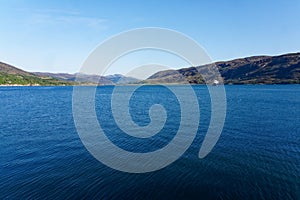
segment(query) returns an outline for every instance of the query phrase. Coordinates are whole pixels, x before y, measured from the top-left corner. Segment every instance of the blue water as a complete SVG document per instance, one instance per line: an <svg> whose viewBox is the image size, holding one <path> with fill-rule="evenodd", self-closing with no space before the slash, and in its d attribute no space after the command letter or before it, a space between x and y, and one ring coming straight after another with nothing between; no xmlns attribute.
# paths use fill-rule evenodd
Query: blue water
<svg viewBox="0 0 300 200"><path fill-rule="evenodd" d="M227 114L224 129L218 142L210 154L203 159L198 159L198 152L209 124L210 114L210 101L206 86L194 86L201 110L201 117L197 136L189 149L175 162L161 170L144 174L133 174L117 171L106 166L95 159L85 148L81 142L75 128L72 112L72 87L0 87L0 199L65 199L69 198L126 199L263 199L300 199L300 85L248 85L246 86L226 86L227 102ZM132 118L136 123L142 126L147 125L150 121L148 110L153 103L159 103L165 106L168 113L166 124L162 131L153 137L144 139L135 139L125 134L116 126L110 111L110 100L113 87L98 87L96 95L96 108L98 119L102 121L103 129L107 132L107 136L120 147L129 151L140 152L154 151L165 146L174 136L178 127L180 108L175 96L166 88L159 86L144 86L135 93L130 102Z"/></svg>

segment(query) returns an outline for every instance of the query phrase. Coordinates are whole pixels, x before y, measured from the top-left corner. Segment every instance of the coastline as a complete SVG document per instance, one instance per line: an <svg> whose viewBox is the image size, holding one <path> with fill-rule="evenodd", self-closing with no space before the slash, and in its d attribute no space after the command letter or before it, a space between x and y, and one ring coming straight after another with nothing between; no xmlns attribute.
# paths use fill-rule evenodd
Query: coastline
<svg viewBox="0 0 300 200"><path fill-rule="evenodd" d="M0 85L0 87L59 87L66 86L71 87L75 86L92 87L115 86L119 86L117 87L124 86L152 86L167 85L174 86L189 85L193 86L194 85L200 85L205 86L203 85L213 86L217 86L219 85L205 84L190 84L172 83L162 83L160 84L123 84L117 85L119 84L113 85L94 85L90 84L74 85L48 85L30 84L25 85L19 84L4 84ZM241 85L300 85L300 83L247 83L249 84L241 83L237 83L231 84L233 83L228 83L226 84L219 84L222 85L226 86Z"/></svg>
<svg viewBox="0 0 300 200"><path fill-rule="evenodd" d="M25 85L19 84L1 84L0 87L19 87L30 86L34 86L34 87L38 86L42 86L43 85L35 84L29 84Z"/></svg>

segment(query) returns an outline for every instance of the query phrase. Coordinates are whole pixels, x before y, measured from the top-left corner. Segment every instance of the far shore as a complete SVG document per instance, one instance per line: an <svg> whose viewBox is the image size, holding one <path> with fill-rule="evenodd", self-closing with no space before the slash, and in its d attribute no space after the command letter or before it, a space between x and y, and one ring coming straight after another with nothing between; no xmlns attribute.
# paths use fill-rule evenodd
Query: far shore
<svg viewBox="0 0 300 200"><path fill-rule="evenodd" d="M19 84L3 84L1 85L0 86L0 87L4 87L17 86L22 86L20 87L25 86L42 86L38 84L29 84L25 85Z"/></svg>
<svg viewBox="0 0 300 200"><path fill-rule="evenodd" d="M165 85L175 86L186 85L206 85L213 86L217 86L219 85L207 84L191 84L173 83L162 83L160 84L129 84L103 85L82 84L76 85L48 85L30 84L23 85L21 84L0 84L0 87L56 87L69 86L73 87L74 86L85 86L83 87L90 86L94 87L96 86L98 87L105 86L145 86ZM235 84L229 83L225 83L227 84L218 84L221 85L262 85L299 85L299 83L246 83L233 83Z"/></svg>

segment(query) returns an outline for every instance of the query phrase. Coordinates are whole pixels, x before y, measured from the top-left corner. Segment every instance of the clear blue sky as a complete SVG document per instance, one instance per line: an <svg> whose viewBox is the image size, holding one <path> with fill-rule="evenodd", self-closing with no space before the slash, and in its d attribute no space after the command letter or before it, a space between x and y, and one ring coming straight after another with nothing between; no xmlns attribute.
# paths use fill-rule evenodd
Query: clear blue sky
<svg viewBox="0 0 300 200"><path fill-rule="evenodd" d="M203 46L214 61L225 60L253 55L273 55L300 51L300 0L294 0L248 0L242 1L234 0L220 1L208 0L183 0L179 1L173 0L165 1L161 0L141 1L109 1L101 0L97 1L77 0L62 1L20 0L0 0L0 61L6 62L30 71L71 72L78 71L82 63L89 54L100 42L113 35L125 30L142 27L162 27L176 30L190 36Z"/></svg>

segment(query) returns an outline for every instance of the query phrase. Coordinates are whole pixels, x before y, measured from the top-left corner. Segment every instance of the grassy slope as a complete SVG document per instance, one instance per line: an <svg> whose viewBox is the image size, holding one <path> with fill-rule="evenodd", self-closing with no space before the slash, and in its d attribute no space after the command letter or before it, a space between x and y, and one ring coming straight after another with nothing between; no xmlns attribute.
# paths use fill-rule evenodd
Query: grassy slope
<svg viewBox="0 0 300 200"><path fill-rule="evenodd" d="M61 81L56 79L48 78L42 78L35 76L28 75L10 74L0 72L0 85L39 85L43 86L50 85L50 86L57 85L74 85L74 82L69 82Z"/></svg>
<svg viewBox="0 0 300 200"><path fill-rule="evenodd" d="M40 77L34 74L25 71L8 64L1 62L0 63L0 85L43 85L41 86L50 85L74 85L74 82L70 82L59 80L54 78L46 77Z"/></svg>

